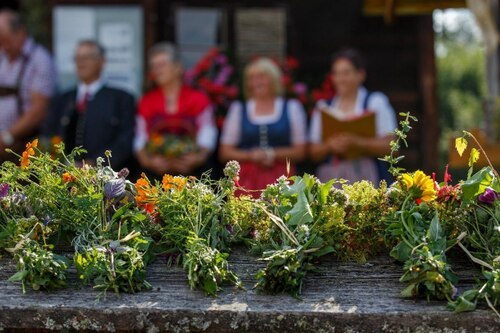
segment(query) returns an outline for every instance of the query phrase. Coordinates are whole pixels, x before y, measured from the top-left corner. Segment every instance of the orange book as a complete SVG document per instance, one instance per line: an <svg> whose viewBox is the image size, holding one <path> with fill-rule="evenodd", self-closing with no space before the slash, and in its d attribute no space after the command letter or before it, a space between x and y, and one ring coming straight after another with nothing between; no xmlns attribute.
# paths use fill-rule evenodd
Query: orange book
<svg viewBox="0 0 500 333"><path fill-rule="evenodd" d="M324 143L330 138L343 133L350 133L358 136L372 138L376 136L376 122L375 113L372 112L366 113L358 117L352 118L345 120L340 120L334 116L324 111L321 112L322 126L322 139ZM356 150L351 150L342 158L350 159L354 159L362 156L361 152Z"/></svg>

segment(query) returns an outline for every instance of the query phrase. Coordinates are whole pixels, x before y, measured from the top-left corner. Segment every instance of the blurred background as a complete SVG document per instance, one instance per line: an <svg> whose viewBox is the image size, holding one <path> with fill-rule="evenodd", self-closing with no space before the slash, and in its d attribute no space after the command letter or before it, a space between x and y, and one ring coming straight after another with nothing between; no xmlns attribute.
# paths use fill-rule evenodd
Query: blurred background
<svg viewBox="0 0 500 333"><path fill-rule="evenodd" d="M498 48L499 12L498 0L422 0L316 0L312 1L294 0L229 0L223 1L137 0L3 0L1 6L19 10L25 18L31 34L54 53L60 90L75 84L72 58L77 41L86 38L98 39L107 49L106 77L109 81L125 88L138 97L149 87L146 72L146 50L156 42L166 40L176 43L180 49L184 66L189 70L214 46L222 50L239 69L255 55L265 55L284 60L291 56L296 61L293 79L305 83L309 90L321 87L329 68L330 54L342 47L351 46L360 50L368 60L367 88L386 93L397 112L411 112L420 119L409 139L409 148L404 151L406 168L422 168L428 172L440 172L448 162L457 170L467 165L467 159L459 159L450 147L450 140L461 131L474 129L497 166L500 158L499 55Z"/></svg>

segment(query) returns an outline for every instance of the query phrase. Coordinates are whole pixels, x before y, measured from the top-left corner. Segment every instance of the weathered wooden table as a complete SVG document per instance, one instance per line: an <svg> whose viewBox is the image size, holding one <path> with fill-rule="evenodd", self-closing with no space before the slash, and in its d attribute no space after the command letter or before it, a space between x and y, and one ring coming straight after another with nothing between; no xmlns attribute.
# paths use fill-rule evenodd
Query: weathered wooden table
<svg viewBox="0 0 500 333"><path fill-rule="evenodd" d="M285 295L273 296L260 294L252 289L254 281L253 276L261 264L242 249L236 249L230 259L233 268L242 279L247 290L238 290L228 285L218 298L206 297L201 292L189 290L184 271L179 267L167 267L164 262L158 261L149 268L148 280L153 286L153 290L132 295L127 294L117 295L109 293L106 299L96 300L97 292L88 287L78 288L75 271L71 273L68 289L51 293L29 291L23 295L20 284L11 283L5 280L16 271L13 263L7 259L0 259L0 331L21 332L28 329L72 331L76 330L99 331L184 332L449 332L500 332L500 321L491 310L481 309L471 313L454 314L446 310L444 302L433 302L406 300L398 297L403 285L398 282L402 269L386 256L378 257L363 265L355 263L343 263L328 259L321 261L320 272L307 275L303 290L303 302Z"/></svg>

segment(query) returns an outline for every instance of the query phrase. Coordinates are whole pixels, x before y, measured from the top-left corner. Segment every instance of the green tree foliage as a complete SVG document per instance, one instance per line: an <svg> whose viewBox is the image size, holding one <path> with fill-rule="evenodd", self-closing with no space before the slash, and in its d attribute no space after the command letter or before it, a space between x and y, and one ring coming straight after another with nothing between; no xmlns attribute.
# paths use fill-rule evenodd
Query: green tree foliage
<svg viewBox="0 0 500 333"><path fill-rule="evenodd" d="M483 101L486 94L485 52L480 35L472 14L466 10L448 10L438 12L434 15L435 23L437 80L438 84L438 104L440 115L440 126L442 130L440 144L441 154L445 161L448 148L448 141L453 132L479 127L483 119Z"/></svg>

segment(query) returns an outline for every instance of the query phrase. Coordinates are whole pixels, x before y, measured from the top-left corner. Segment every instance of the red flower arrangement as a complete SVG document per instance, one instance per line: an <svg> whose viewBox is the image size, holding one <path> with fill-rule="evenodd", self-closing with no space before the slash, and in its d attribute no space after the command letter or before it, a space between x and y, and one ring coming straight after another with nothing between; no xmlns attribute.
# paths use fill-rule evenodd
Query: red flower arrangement
<svg viewBox="0 0 500 333"><path fill-rule="evenodd" d="M335 89L333 85L332 80L331 74L327 74L324 79L322 83L320 88L314 89L311 94L311 98L316 102L322 99L324 100L328 100L334 97L335 95Z"/></svg>
<svg viewBox="0 0 500 333"><path fill-rule="evenodd" d="M234 84L234 68L229 62L228 57L217 48L213 48L208 51L192 69L186 71L184 79L186 84L204 92L209 98L214 105L216 118L218 127L221 128L225 114L230 104L239 94L239 90L236 84Z"/></svg>

